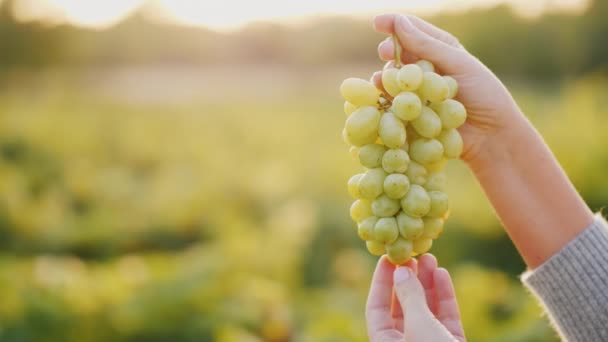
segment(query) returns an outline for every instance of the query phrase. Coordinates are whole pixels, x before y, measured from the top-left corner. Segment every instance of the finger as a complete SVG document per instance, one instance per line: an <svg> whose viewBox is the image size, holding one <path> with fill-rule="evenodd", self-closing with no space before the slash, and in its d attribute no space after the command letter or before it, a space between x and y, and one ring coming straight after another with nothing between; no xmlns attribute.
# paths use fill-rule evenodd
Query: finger
<svg viewBox="0 0 608 342"><path fill-rule="evenodd" d="M456 37L448 32L443 30L428 22L416 16L408 15L408 17L415 26L422 31L426 33L434 38L454 47L460 48L462 46Z"/></svg>
<svg viewBox="0 0 608 342"><path fill-rule="evenodd" d="M395 57L394 54L394 43L390 37L381 42L378 46L378 54L381 60L386 61L393 61ZM402 49L401 54L401 62L404 64L408 64L416 62L418 58L406 51Z"/></svg>
<svg viewBox="0 0 608 342"><path fill-rule="evenodd" d="M437 317L448 330L455 336L464 337L464 330L461 321L458 305L452 280L447 270L443 268L439 268L435 270L434 275L435 288L438 302L438 306Z"/></svg>
<svg viewBox="0 0 608 342"><path fill-rule="evenodd" d="M450 74L456 74L468 60L465 50L456 48L437 39L419 29L405 16L394 15L394 30L403 48L410 53L419 57L430 61L443 71Z"/></svg>
<svg viewBox="0 0 608 342"><path fill-rule="evenodd" d="M396 328L401 331L403 330L403 312L395 291L393 291L392 297L391 308L392 316L397 324ZM414 273L417 273L418 267L418 263L416 259L412 258L399 267L408 267L413 270Z"/></svg>
<svg viewBox="0 0 608 342"><path fill-rule="evenodd" d="M437 261L435 257L431 254L425 254L419 257L419 270L418 277L425 291L426 296L427 304L430 310L435 314L437 313L437 301L435 292L434 277L434 273L437 268Z"/></svg>
<svg viewBox="0 0 608 342"><path fill-rule="evenodd" d="M410 15L405 15L412 23L418 29L434 38L454 47L461 47L461 45L456 37L451 34L416 16ZM396 15L392 14L384 14L375 17L373 22L375 30L380 33L390 34L394 34L395 21Z"/></svg>
<svg viewBox="0 0 608 342"><path fill-rule="evenodd" d="M390 307L393 284L393 279L392 275L395 268L390 262L386 256L382 256L378 262L376 269L374 273L366 307L366 315L368 331L370 337L375 335L384 330L393 328L393 321L391 316Z"/></svg>
<svg viewBox="0 0 608 342"><path fill-rule="evenodd" d="M406 340L419 341L441 341L451 336L445 327L443 327L430 311L427 305L423 287L415 273L407 267L398 267L394 273L394 278L395 288L399 301L404 312L404 321Z"/></svg>
<svg viewBox="0 0 608 342"><path fill-rule="evenodd" d="M382 71L377 71L375 72L374 72L371 78L371 82L375 85L377 89L386 94L387 93L384 88L382 82Z"/></svg>

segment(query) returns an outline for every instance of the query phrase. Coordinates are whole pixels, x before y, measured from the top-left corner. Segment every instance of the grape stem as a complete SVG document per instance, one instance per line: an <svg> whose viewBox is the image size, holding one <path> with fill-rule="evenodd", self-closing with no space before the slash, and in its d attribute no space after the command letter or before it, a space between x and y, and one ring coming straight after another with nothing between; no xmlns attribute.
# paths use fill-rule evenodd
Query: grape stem
<svg viewBox="0 0 608 342"><path fill-rule="evenodd" d="M392 37L394 48L394 59L396 69L401 67L401 51L402 49L396 34L393 34Z"/></svg>

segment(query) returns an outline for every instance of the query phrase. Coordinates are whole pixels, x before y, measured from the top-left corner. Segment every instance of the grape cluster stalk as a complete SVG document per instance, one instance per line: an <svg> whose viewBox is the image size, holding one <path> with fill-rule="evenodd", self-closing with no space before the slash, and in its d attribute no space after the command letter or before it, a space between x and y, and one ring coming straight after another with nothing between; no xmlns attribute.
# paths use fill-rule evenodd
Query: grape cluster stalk
<svg viewBox="0 0 608 342"><path fill-rule="evenodd" d="M350 209L350 216L357 224L358 236L365 241L368 251L375 256L386 254L393 264L403 264L412 257L427 252L443 231L445 221L449 214L449 202L445 190L447 178L444 170L448 159L457 159L463 151L462 137L456 129L466 121L466 108L454 98L458 91L458 84L454 78L436 73L432 63L422 59L413 64L400 65L400 48L396 48L395 64L382 71L382 91L370 82L359 78L348 78L340 85L340 92L345 100L344 111L348 117L343 130L343 139L350 147L351 154L364 167L364 171L351 177L348 182L348 192L355 200Z"/></svg>

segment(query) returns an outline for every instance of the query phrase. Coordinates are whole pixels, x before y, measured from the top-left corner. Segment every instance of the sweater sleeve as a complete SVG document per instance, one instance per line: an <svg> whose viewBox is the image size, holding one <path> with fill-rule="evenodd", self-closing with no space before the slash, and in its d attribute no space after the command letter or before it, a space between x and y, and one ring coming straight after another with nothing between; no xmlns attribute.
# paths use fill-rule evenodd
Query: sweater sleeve
<svg viewBox="0 0 608 342"><path fill-rule="evenodd" d="M601 215L596 215L594 222L556 254L533 271L526 272L522 277L523 282L541 302L549 316L552 323L562 338L567 341L608 341L608 225Z"/></svg>

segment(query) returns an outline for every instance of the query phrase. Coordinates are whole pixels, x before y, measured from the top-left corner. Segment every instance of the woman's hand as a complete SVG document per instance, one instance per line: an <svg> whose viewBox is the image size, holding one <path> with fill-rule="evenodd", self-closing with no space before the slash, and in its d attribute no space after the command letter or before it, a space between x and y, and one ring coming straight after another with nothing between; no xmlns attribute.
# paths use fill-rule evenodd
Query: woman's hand
<svg viewBox="0 0 608 342"><path fill-rule="evenodd" d="M438 268L436 258L430 254L420 256L417 262L413 259L406 264L397 268L389 262L386 256L381 257L374 274L367 303L366 314L368 333L371 342L405 341L410 342L431 341L435 342L450 341L465 341L464 333L453 286L449 273L444 268ZM419 274L416 277L416 268Z"/></svg>
<svg viewBox="0 0 608 342"><path fill-rule="evenodd" d="M510 94L498 78L484 65L464 48L454 36L415 16L392 14L385 14L374 18L374 27L376 31L391 35L396 34L402 48L402 63L411 63L419 59L425 59L433 63L440 73L454 77L460 86L456 99L463 103L467 109L468 117L466 123L459 129L465 144L462 159L474 167L485 158L484 154L497 155L494 147L499 148L505 143L500 134L509 131L510 126L524 118ZM392 39L388 37L378 45L378 52L381 60L390 61L394 60L394 45ZM374 81L381 89L381 71L374 74Z"/></svg>
<svg viewBox="0 0 608 342"><path fill-rule="evenodd" d="M444 74L454 77L460 83L457 98L467 109L467 121L459 129L464 142L463 160L468 164L480 183L512 240L529 267L534 269L554 255L579 234L593 221L592 213L580 197L539 134L521 112L508 91L492 72L462 47L458 40L448 33L414 16L387 14L374 18L374 27L379 32L396 35L402 47L403 62L408 63L419 58L429 60ZM385 60L393 59L394 46L391 40L387 39L379 44L378 50L380 57ZM374 74L374 82L380 87L381 73Z"/></svg>

